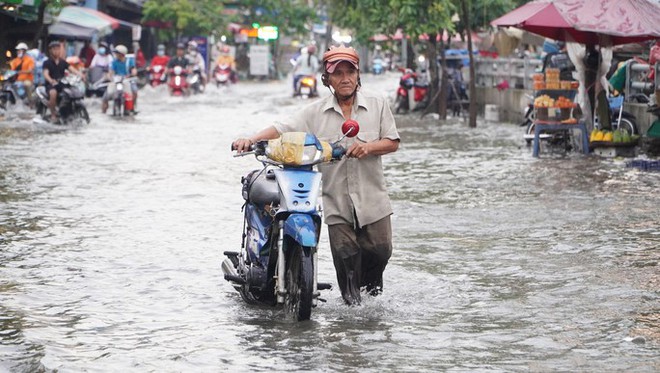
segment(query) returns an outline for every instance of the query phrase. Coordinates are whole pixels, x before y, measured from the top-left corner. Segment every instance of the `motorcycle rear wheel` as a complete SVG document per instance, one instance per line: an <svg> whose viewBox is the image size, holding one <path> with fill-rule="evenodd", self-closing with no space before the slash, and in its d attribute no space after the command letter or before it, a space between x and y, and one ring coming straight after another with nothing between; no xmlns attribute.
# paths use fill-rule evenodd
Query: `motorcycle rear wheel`
<svg viewBox="0 0 660 373"><path fill-rule="evenodd" d="M287 317L299 321L309 320L311 316L311 312L313 300L313 279L314 273L312 255L312 250L308 248L306 250L299 245L295 245L291 248L292 252L287 262L286 281L285 287L286 291L284 302L284 310Z"/></svg>
<svg viewBox="0 0 660 373"><path fill-rule="evenodd" d="M627 131L629 135L634 135L638 133L636 123L632 120L628 118L622 117L618 123L616 119L612 120L613 125L613 129L622 129Z"/></svg>
<svg viewBox="0 0 660 373"><path fill-rule="evenodd" d="M397 95L394 106L395 112L395 114L399 114L401 110L404 110L404 99L407 99L407 97Z"/></svg>

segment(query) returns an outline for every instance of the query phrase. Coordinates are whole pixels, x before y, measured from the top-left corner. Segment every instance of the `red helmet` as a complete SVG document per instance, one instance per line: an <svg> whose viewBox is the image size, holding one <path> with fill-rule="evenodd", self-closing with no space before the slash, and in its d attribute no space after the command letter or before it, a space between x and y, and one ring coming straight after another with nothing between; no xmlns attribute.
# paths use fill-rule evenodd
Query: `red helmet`
<svg viewBox="0 0 660 373"><path fill-rule="evenodd" d="M316 53L316 46L312 44L307 47L308 52L310 55Z"/></svg>
<svg viewBox="0 0 660 373"><path fill-rule="evenodd" d="M339 46L331 46L324 54L322 59L326 72L333 73L338 64L345 61L351 63L355 68L359 70L359 57L355 49L351 47L346 47L341 45Z"/></svg>

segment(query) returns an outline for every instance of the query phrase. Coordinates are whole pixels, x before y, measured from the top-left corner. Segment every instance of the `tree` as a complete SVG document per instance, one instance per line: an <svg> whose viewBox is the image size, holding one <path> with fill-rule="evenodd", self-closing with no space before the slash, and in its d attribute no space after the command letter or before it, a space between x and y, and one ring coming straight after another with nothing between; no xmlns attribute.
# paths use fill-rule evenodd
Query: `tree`
<svg viewBox="0 0 660 373"><path fill-rule="evenodd" d="M280 42L281 36L295 36L310 33L312 28L312 24L317 18L316 12L317 4L311 4L305 0L243 0L241 4L244 16L243 22L247 24L257 23L261 25L266 25L278 27L279 38L274 41L273 52L273 59L277 62L282 52ZM280 67L275 62L275 74L277 75Z"/></svg>
<svg viewBox="0 0 660 373"><path fill-rule="evenodd" d="M355 36L361 43L366 43L370 37L377 33L394 34L398 28L403 29L406 35L410 36L411 43L416 40L422 35L427 35L426 47L428 54L431 82L431 88L429 94L434 100L430 103L431 109L440 110L442 118L446 117L446 86L439 84L437 64L437 35L442 35L443 30L453 31L454 26L450 19L455 7L449 0L391 0L387 1L377 0L334 0L329 8L332 20L339 25L355 30ZM447 72L444 66L442 72Z"/></svg>
<svg viewBox="0 0 660 373"><path fill-rule="evenodd" d="M470 26L470 11L469 0L461 0L461 11L462 15L461 19L464 27L467 33L468 49L470 64L469 71L470 69L470 75L469 90L470 94L469 101L469 119L468 126L475 129L477 125L476 120L477 113L476 100L475 68L474 63L473 49L471 33L472 30Z"/></svg>
<svg viewBox="0 0 660 373"><path fill-rule="evenodd" d="M160 31L162 38L179 40L182 35L205 35L210 34L214 31L224 29L228 21L227 17L222 14L223 7L222 3L212 0L147 0L143 7L143 21L158 21L171 24L173 29L165 29Z"/></svg>
<svg viewBox="0 0 660 373"><path fill-rule="evenodd" d="M43 37L44 31L44 21L45 13L48 12L53 15L57 15L64 5L62 0L41 0L38 7L37 20L37 30L34 37L32 45L37 45L38 41Z"/></svg>

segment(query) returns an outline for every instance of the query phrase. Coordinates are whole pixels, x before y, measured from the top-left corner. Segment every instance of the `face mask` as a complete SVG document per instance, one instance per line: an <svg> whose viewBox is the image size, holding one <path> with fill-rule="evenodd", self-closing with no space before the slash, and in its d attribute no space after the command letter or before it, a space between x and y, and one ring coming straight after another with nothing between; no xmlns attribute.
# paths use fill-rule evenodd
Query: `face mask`
<svg viewBox="0 0 660 373"><path fill-rule="evenodd" d="M164 56L165 54L166 53L162 50L160 50L156 53L160 56Z"/></svg>
<svg viewBox="0 0 660 373"><path fill-rule="evenodd" d="M106 53L106 48L104 47L100 47L98 51L100 53L98 54L105 55Z"/></svg>
<svg viewBox="0 0 660 373"><path fill-rule="evenodd" d="M18 58L19 58L23 57L24 53L22 50L18 50L17 53L16 52Z"/></svg>

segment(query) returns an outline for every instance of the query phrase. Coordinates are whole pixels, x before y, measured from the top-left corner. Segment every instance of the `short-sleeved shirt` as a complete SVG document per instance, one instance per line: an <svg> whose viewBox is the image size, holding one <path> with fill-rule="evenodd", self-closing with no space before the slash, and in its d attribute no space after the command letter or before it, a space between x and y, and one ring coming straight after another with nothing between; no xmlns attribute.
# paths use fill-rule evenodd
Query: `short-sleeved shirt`
<svg viewBox="0 0 660 373"><path fill-rule="evenodd" d="M59 80L63 78L67 69L69 68L69 64L63 59L59 59L59 63L55 63L54 59L49 59L44 62L43 66L43 70L48 70L50 78L55 80Z"/></svg>
<svg viewBox="0 0 660 373"><path fill-rule="evenodd" d="M177 66L182 66L180 67L186 68L189 64L189 60L185 57L186 56L182 57L175 56L170 59L168 63L168 68L173 68Z"/></svg>
<svg viewBox="0 0 660 373"><path fill-rule="evenodd" d="M130 59L126 58L123 62L118 59L114 59L111 64L111 68L114 74L118 76L126 76L130 75L130 71L135 67L135 63L134 59Z"/></svg>
<svg viewBox="0 0 660 373"><path fill-rule="evenodd" d="M369 156L359 159L346 157L339 161L322 164L318 166L323 175L323 203L326 225L346 224L361 227L375 222L392 214L392 207L387 193L381 156ZM360 130L356 137L342 139L342 145L347 148L355 141L369 142L387 138L396 141L400 139L391 110L385 98L360 91L357 95L351 114L353 120L359 122ZM321 140L332 142L339 140L342 135L341 128L346 119L335 97L329 96L314 102L295 115L285 123L277 123L275 127L279 133L298 131L313 133Z"/></svg>

